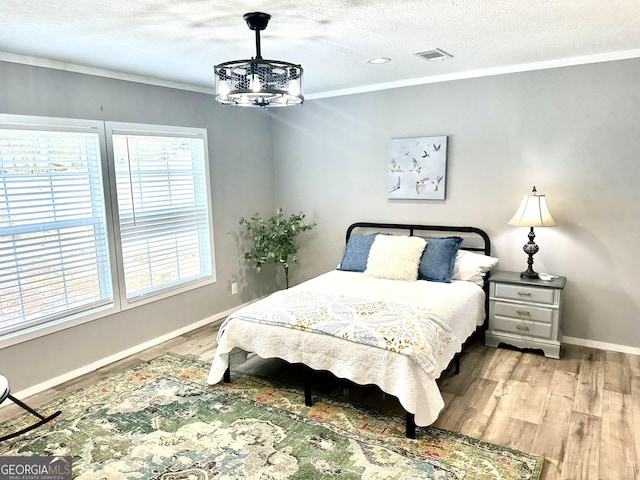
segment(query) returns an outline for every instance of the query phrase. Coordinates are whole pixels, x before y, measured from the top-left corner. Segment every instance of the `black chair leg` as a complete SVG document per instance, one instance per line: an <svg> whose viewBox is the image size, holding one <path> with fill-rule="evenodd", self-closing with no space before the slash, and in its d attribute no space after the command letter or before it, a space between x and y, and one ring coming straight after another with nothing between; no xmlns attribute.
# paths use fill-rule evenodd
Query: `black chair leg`
<svg viewBox="0 0 640 480"><path fill-rule="evenodd" d="M16 404L22 408L40 419L41 420L33 424L18 431L4 436L0 438L0 442L11 439L15 437L30 431L41 426L57 417L61 414L61 411L58 411L46 417L42 415L18 399L9 394L6 398L8 398Z"/></svg>
<svg viewBox="0 0 640 480"><path fill-rule="evenodd" d="M24 403L11 395L8 395L8 398L21 407L27 411L35 416L36 416L41 419L41 420L45 418L45 417L40 414Z"/></svg>

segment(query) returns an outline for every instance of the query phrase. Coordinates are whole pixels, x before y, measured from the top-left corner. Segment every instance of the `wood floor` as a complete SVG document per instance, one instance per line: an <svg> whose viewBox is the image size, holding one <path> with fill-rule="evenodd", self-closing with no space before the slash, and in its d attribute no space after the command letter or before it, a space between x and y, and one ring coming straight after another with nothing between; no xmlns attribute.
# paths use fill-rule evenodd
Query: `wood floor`
<svg viewBox="0 0 640 480"><path fill-rule="evenodd" d="M564 479L640 480L640 356L624 354L568 345L563 346L560 360L547 359L542 354L503 348L493 349L476 342L468 346L461 362L461 374L446 371L438 382L446 404L435 426L535 454L544 454L546 458L542 478L546 480ZM208 362L213 358L217 326L208 326L199 329L27 399L32 406L37 406L57 396L92 383L98 379L167 351L194 356ZM401 413L398 401L373 387L361 387L335 379L329 374L318 374L318 389L321 393L335 396L370 406L386 413ZM280 382L299 384L300 368L278 360L264 360L254 356L240 368L246 372L272 376ZM0 421L19 413L15 407L0 408Z"/></svg>

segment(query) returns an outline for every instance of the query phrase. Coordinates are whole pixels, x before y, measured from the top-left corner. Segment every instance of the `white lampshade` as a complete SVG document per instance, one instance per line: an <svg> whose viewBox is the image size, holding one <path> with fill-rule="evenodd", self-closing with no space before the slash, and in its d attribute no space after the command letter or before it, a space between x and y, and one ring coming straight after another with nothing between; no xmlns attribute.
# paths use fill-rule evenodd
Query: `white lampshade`
<svg viewBox="0 0 640 480"><path fill-rule="evenodd" d="M546 203L545 195L538 195L534 186L532 194L524 196L522 201L517 211L507 223L511 225L530 227L552 227L557 225L550 213Z"/></svg>

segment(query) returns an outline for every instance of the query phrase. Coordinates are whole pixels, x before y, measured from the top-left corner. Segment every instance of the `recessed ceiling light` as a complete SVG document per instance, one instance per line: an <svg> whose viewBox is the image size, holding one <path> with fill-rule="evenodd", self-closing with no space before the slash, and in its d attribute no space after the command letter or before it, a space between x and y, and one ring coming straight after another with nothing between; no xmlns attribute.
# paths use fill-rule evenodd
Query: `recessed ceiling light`
<svg viewBox="0 0 640 480"><path fill-rule="evenodd" d="M386 57L381 57L377 58L373 58L368 60L367 62L371 64L382 64L387 63L391 61L391 59Z"/></svg>

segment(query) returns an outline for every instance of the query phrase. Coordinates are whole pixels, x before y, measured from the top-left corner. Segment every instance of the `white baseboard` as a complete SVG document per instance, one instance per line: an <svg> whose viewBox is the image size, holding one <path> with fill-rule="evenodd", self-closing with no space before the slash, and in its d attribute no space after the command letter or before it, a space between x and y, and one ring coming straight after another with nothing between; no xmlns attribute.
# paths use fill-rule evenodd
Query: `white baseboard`
<svg viewBox="0 0 640 480"><path fill-rule="evenodd" d="M209 317L138 345L101 359L84 366L41 383L27 388L18 392L12 392L12 395L20 399L24 399L78 377L142 351L155 346L203 326L220 322L231 313L253 302L247 302L247 303ZM3 402L0 406L1 408L12 402Z"/></svg>
<svg viewBox="0 0 640 480"><path fill-rule="evenodd" d="M596 341L572 337L562 336L562 343L564 343L576 345L617 352L638 355L640 355L640 348L603 342Z"/></svg>

